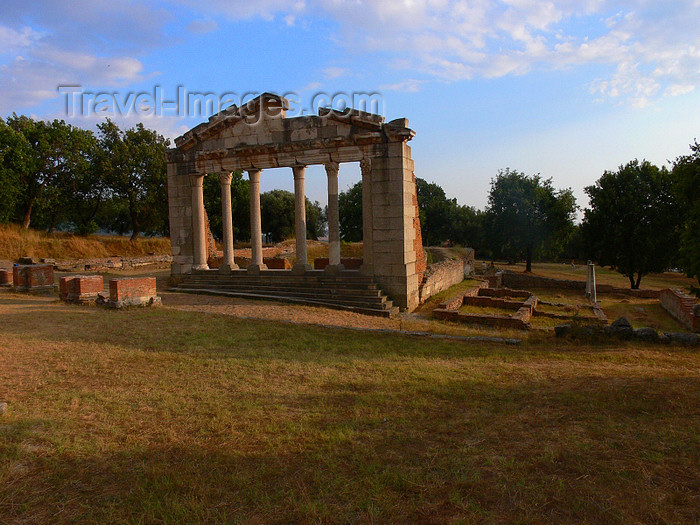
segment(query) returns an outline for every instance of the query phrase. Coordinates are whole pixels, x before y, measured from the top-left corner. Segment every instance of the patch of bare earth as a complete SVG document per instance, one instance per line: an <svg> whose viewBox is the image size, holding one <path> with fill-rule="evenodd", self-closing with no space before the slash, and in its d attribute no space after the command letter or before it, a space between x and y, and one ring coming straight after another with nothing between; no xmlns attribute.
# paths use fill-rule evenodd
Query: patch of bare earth
<svg viewBox="0 0 700 525"><path fill-rule="evenodd" d="M252 318L266 320L271 320L315 325L372 329L401 329L401 322L397 319L390 319L365 315L347 311L318 307L262 301L231 297L162 292L161 296L165 307L186 311L193 311L233 316L241 318Z"/></svg>

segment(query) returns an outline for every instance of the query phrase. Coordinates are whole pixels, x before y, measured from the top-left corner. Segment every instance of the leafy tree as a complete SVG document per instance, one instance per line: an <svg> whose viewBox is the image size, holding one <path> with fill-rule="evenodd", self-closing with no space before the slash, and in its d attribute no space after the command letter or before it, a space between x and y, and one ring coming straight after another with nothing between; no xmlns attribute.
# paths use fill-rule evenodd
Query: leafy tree
<svg viewBox="0 0 700 525"><path fill-rule="evenodd" d="M9 126L0 117L0 203L0 223L9 222L14 217L15 209L19 206L22 193L20 176L22 163L22 156L25 151L25 138Z"/></svg>
<svg viewBox="0 0 700 525"><path fill-rule="evenodd" d="M506 256L511 260L526 257L526 273L531 271L533 257L536 252L554 251L563 244L573 228L573 221L576 208L575 199L570 189L557 191L553 188L551 179L544 180L539 175L529 176L514 170L507 169L499 172L492 181L488 199L487 220L490 241L495 252Z"/></svg>
<svg viewBox="0 0 700 525"><path fill-rule="evenodd" d="M273 242L278 242L295 236L295 198L293 193L285 190L274 190L261 194L261 220L263 233L269 234ZM323 230L321 206L317 203L312 203L306 198L306 207L307 237L315 240Z"/></svg>
<svg viewBox="0 0 700 525"><path fill-rule="evenodd" d="M688 276L697 278L700 283L700 146L697 141L690 145L692 154L679 157L675 161L672 170L672 175L675 195L682 212L680 236L680 262ZM700 289L695 289L696 293L700 294Z"/></svg>
<svg viewBox="0 0 700 525"><path fill-rule="evenodd" d="M339 219L340 235L341 239L347 242L359 242L363 240L362 191L362 181L359 182L339 194Z"/></svg>
<svg viewBox="0 0 700 525"><path fill-rule="evenodd" d="M168 204L165 153L169 140L152 130L147 129L140 123L133 128L123 131L113 122L108 119L104 123L98 124L100 153L99 167L113 196L123 199L127 203L132 234L130 239L135 240L141 232L168 234Z"/></svg>
<svg viewBox="0 0 700 525"><path fill-rule="evenodd" d="M52 189L45 204L51 206L50 198L55 197L55 191L56 179L66 171L66 153L69 149L68 138L71 128L62 121L56 120L52 122L36 121L28 117L14 115L7 119L7 125L24 138L14 144L17 149L15 168L19 176L22 195L19 210L22 227L27 229L30 225L35 208L46 188Z"/></svg>
<svg viewBox="0 0 700 525"><path fill-rule="evenodd" d="M449 199L442 188L438 184L428 182L420 178L416 178L417 192L421 223L421 231L424 244L429 246L441 244L448 241L473 247L479 243L480 233L478 211L471 207L459 205L456 199Z"/></svg>
<svg viewBox="0 0 700 525"><path fill-rule="evenodd" d="M670 175L664 167L660 169L646 161L634 160L612 172L606 171L594 185L584 188L590 199L590 208L586 209L583 227L584 238L587 246L599 264L609 266L628 277L632 289L638 289L643 276L651 272L657 272L665 270L678 248L678 212Z"/></svg>

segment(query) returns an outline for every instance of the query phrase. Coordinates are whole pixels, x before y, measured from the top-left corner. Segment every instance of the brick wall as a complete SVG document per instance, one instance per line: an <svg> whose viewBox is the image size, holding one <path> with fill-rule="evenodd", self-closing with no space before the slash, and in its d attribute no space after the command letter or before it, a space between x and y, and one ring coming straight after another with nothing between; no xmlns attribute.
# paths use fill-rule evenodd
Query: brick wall
<svg viewBox="0 0 700 525"><path fill-rule="evenodd" d="M138 305L151 304L160 300L156 295L156 277L139 277L137 278L129 278L111 279L109 284L110 296L109 306L120 308L126 306L134 306Z"/></svg>
<svg viewBox="0 0 700 525"><path fill-rule="evenodd" d="M700 306L695 298L677 289L666 289L661 291L659 297L662 307L671 315L690 330L694 332L700 332Z"/></svg>
<svg viewBox="0 0 700 525"><path fill-rule="evenodd" d="M416 255L416 275L417 273L419 283L423 282L425 273L427 268L427 256L423 248L422 236L420 220L419 207L417 195L417 190L415 182L415 175L413 175L413 202L415 213L413 221L413 227L415 231L414 248ZM424 300L422 297L420 290L419 292L420 300L421 304Z"/></svg>
<svg viewBox="0 0 700 525"><path fill-rule="evenodd" d="M13 286L13 270L9 269L0 269L0 286Z"/></svg>
<svg viewBox="0 0 700 525"><path fill-rule="evenodd" d="M99 293L103 291L104 285L102 276L98 275L87 276L83 275L69 276L60 278L59 283L59 294L61 299L68 302L73 302L82 303L94 301L97 297Z"/></svg>
<svg viewBox="0 0 700 525"><path fill-rule="evenodd" d="M16 290L34 290L51 289L55 287L54 272L53 265L18 265L13 267L13 282Z"/></svg>
<svg viewBox="0 0 700 525"><path fill-rule="evenodd" d="M465 260L459 259L457 260L447 259L431 265L424 269L424 278L419 288L420 300L421 303L425 302L428 298L457 284L464 280Z"/></svg>
<svg viewBox="0 0 700 525"><path fill-rule="evenodd" d="M292 266L289 260L284 258L278 257L265 257L262 262L266 265L268 269L281 269L288 270L292 268Z"/></svg>

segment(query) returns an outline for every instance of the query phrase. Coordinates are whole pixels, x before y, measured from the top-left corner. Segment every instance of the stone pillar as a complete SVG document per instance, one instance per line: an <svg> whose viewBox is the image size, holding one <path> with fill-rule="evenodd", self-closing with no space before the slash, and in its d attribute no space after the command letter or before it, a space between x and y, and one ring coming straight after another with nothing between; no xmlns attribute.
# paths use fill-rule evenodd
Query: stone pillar
<svg viewBox="0 0 700 525"><path fill-rule="evenodd" d="M238 269L238 267L235 263L234 254L233 226L232 221L231 194L231 189L232 173L228 172L219 174L221 185L222 218L223 232L223 246L224 258L222 264L219 269L219 273L230 273L231 270Z"/></svg>
<svg viewBox="0 0 700 525"><path fill-rule="evenodd" d="M292 270L295 273L302 274L311 269L311 267L308 263L307 238L306 231L305 187L305 166L293 167L295 198L295 226L296 248L296 262Z"/></svg>
<svg viewBox="0 0 700 525"><path fill-rule="evenodd" d="M325 270L329 273L339 273L343 268L341 263L340 248L339 217L338 186L339 163L330 163L325 165L328 182L328 216L329 238L329 264Z"/></svg>
<svg viewBox="0 0 700 525"><path fill-rule="evenodd" d="M371 158L364 158L360 163L362 179L362 203L363 243L363 264L361 268L361 272L366 275L373 275L373 218Z"/></svg>
<svg viewBox="0 0 700 525"><path fill-rule="evenodd" d="M248 172L250 183L250 213L251 235L251 247L252 255L250 264L247 269L249 273L257 273L267 268L263 263L260 200L260 194L259 183L261 170L249 170Z"/></svg>
<svg viewBox="0 0 700 525"><path fill-rule="evenodd" d="M192 217L193 249L194 259L192 268L195 270L208 270L205 223L205 215L203 195L203 182L204 174L194 173L190 175L190 181L192 192Z"/></svg>

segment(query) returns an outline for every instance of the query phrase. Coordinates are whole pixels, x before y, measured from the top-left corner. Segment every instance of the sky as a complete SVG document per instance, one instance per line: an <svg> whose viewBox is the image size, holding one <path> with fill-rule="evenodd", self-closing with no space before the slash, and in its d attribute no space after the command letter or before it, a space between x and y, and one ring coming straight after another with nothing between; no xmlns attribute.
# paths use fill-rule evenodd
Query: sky
<svg viewBox="0 0 700 525"><path fill-rule="evenodd" d="M319 106L369 103L388 120L406 117L417 136L411 141L416 176L437 183L462 204L485 208L491 179L505 167L551 179L555 188L571 188L580 206L588 204L584 189L604 173L639 157L661 166L686 153L700 131L700 0L248 0L173 0L165 1L71 0L3 0L0 10L0 116L23 114L42 119L58 118L91 130L108 116L125 128L140 122L172 139L208 118L211 112L265 91L286 95L294 102L290 116L313 113ZM324 205L327 200L324 169L313 165L307 169L306 195ZM294 189L291 169L277 169L262 173L261 189ZM358 164L341 165L341 190L360 180ZM206 107L183 103L207 92L212 103Z"/></svg>

